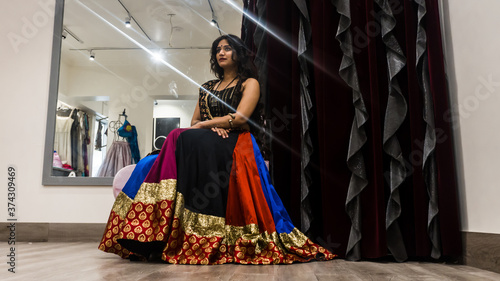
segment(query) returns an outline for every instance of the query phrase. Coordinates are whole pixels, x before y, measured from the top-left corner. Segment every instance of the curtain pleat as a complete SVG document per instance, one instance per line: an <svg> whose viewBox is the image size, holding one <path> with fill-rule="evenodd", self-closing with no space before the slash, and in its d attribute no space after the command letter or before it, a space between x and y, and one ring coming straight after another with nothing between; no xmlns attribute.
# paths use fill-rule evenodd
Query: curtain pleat
<svg viewBox="0 0 500 281"><path fill-rule="evenodd" d="M424 22L424 18L427 12L426 8L426 4L424 0L414 0L418 7L418 19L416 45L417 75L420 88L423 95L423 117L425 124L425 134L422 157L422 164L423 174L429 198L427 221L427 230L432 246L430 257L437 259L441 256L441 249L438 222L438 217L439 209L437 199L436 164L434 154L436 146L436 134L434 122L434 111L432 97L430 92L429 71L427 63L427 39Z"/></svg>
<svg viewBox="0 0 500 281"><path fill-rule="evenodd" d="M352 35L350 31L351 20L350 17L351 13L349 0L333 0L332 2L340 16L339 25L337 31L336 38L339 42L343 53L342 62L339 71L341 77L349 86L352 90L353 102L353 106L355 110L355 115L352 123L347 160L347 165L352 173L345 205L346 211L351 220L351 228L346 253L347 259L357 260L361 258L360 243L362 237L361 230L361 205L359 195L367 185L367 178L364 158L362 153L362 149L367 140L364 125L368 119L368 114L360 90L356 66L354 61L352 43Z"/></svg>
<svg viewBox="0 0 500 281"><path fill-rule="evenodd" d="M300 203L301 231L308 234L313 216L311 208L310 195L310 191L313 180L310 170L311 158L314 148L309 131L313 116L312 109L313 105L310 94L309 88L310 78L307 60L307 56L308 46L311 40L309 13L307 8L307 4L305 0L294 0L300 12L299 26L297 42L298 46L297 52L300 69L300 95L301 129L300 133L301 141L301 190Z"/></svg>
<svg viewBox="0 0 500 281"><path fill-rule="evenodd" d="M397 133L406 117L407 111L407 104L398 80L398 75L406 65L406 58L400 45L393 31L397 23L388 0L374 0L380 8L380 22L382 39L385 46L389 77L389 87L388 91L389 95L384 122L383 143L385 153L390 156L389 170L386 176L390 190L389 200L387 204L386 213L387 245L396 260L403 261L407 259L406 249L403 242L398 220L401 214L401 203L399 191L401 184L405 181L407 174L401 146L398 139Z"/></svg>

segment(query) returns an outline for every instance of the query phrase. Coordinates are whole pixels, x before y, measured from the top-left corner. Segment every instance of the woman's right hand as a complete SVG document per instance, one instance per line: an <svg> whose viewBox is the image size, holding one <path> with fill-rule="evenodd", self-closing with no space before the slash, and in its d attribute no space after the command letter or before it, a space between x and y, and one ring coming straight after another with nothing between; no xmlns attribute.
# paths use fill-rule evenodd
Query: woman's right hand
<svg viewBox="0 0 500 281"><path fill-rule="evenodd" d="M230 129L227 129L214 127L210 129L215 132L220 136L223 138L228 138L228 134L230 131Z"/></svg>

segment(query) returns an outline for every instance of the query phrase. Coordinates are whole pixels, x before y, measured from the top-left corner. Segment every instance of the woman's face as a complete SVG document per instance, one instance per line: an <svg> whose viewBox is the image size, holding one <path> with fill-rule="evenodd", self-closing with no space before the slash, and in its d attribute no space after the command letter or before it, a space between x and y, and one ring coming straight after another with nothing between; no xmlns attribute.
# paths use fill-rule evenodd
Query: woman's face
<svg viewBox="0 0 500 281"><path fill-rule="evenodd" d="M230 67L235 66L236 62L232 59L233 55L233 50L231 46L229 44L226 39L224 39L219 42L217 47L216 50L216 55L217 61L220 67L224 69Z"/></svg>

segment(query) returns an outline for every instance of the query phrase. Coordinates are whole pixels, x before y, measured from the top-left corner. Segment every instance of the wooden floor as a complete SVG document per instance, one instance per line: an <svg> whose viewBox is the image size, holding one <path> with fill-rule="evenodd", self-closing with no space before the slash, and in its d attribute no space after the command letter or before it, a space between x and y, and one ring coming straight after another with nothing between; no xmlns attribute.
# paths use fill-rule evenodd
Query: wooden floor
<svg viewBox="0 0 500 281"><path fill-rule="evenodd" d="M500 274L482 270L467 266L434 263L414 262L397 263L387 262L352 262L341 259L325 262L312 262L303 264L281 265L239 265L231 264L211 266L185 265L174 265L157 262L132 262L122 259L115 255L102 252L97 249L97 243L82 242L74 243L54 243L50 242L28 243L16 243L16 274L9 273L6 262L9 244L3 241L0 245L0 265L0 280L176 280L257 280L261 281L272 280L346 280L350 281L359 280L500 280Z"/></svg>

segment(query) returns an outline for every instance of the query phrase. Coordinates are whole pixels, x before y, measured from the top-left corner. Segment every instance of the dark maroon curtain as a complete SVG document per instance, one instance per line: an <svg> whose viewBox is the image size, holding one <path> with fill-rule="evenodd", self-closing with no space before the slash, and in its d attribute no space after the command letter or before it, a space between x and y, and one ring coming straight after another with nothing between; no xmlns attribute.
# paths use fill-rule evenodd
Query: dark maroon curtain
<svg viewBox="0 0 500 281"><path fill-rule="evenodd" d="M295 223L313 239L343 257L354 260L392 256L398 261L414 258L455 258L461 255L461 243L455 163L453 152L452 125L446 118L449 107L437 1L425 0L404 1L375 0L289 1L279 0L267 1L247 0L244 7L260 24L250 20L244 15L242 34L244 40L256 52L256 61L261 72L261 86L265 95L267 131L270 140L273 183ZM309 95L312 106L305 106L304 93ZM313 144L311 150L304 149L304 142Z"/></svg>

